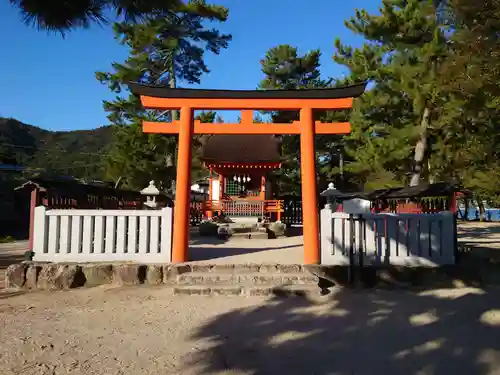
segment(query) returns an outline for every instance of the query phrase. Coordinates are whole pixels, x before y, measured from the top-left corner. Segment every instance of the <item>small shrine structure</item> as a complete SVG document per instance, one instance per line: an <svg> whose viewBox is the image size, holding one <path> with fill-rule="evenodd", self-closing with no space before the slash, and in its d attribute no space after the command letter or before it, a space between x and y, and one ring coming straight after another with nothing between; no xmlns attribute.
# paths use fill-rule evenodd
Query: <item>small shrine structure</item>
<svg viewBox="0 0 500 375"><path fill-rule="evenodd" d="M209 171L209 199L204 203L203 210L206 217L223 214L232 217L266 217L273 221L280 220L283 209L283 201L273 199L272 185L269 178L272 171L281 168L280 142L275 136L263 134L241 135L242 134L228 135L211 135L205 142L202 153L202 160Z"/></svg>

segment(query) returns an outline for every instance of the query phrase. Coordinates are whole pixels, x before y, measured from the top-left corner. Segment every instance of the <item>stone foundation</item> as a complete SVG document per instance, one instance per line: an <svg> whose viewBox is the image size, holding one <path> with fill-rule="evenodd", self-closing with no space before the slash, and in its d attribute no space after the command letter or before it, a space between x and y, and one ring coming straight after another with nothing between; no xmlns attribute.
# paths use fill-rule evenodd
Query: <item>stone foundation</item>
<svg viewBox="0 0 500 375"><path fill-rule="evenodd" d="M345 266L318 266L259 264L186 264L171 265L109 264L73 264L24 262L8 266L6 274L6 288L15 289L56 291L82 287L91 287L106 284L125 285L158 285L163 284L172 287L175 294L220 295L239 295L300 294L304 291L324 291L333 286L368 288L442 288L479 287L489 285L500 285L500 264L478 264L445 266L437 268L385 267L369 267L349 269ZM354 276L350 280L350 273Z"/></svg>

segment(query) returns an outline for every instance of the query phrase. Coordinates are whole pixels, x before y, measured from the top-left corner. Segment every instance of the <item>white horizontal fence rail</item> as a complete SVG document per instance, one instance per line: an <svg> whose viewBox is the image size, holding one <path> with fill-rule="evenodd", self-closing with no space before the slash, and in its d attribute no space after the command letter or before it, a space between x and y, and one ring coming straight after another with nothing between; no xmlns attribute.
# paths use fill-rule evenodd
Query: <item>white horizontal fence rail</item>
<svg viewBox="0 0 500 375"><path fill-rule="evenodd" d="M172 234L172 208L168 207L158 210L133 211L129 210L63 210L47 210L44 206L35 207L33 261L65 262L102 262L131 261L145 263L171 263Z"/></svg>
<svg viewBox="0 0 500 375"><path fill-rule="evenodd" d="M354 221L353 264L359 264L361 259L362 265L381 265L418 266L433 267L446 264L454 264L456 249L454 215L450 212L443 212L434 214L364 214ZM351 244L351 222L348 213L334 213L329 208L321 209L321 263L325 265L350 265L349 255Z"/></svg>

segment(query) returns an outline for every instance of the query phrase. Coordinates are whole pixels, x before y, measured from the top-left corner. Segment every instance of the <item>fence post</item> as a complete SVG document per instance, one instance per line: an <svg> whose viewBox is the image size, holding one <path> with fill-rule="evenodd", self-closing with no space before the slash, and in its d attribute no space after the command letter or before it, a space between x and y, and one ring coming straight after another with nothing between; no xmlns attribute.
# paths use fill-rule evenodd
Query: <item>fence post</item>
<svg viewBox="0 0 500 375"><path fill-rule="evenodd" d="M160 211L162 211L161 218L161 229L160 227L161 235L161 243L160 241L161 251L162 255L165 256L165 261L171 264L172 256L172 240L173 218L173 211L171 207L165 207Z"/></svg>
<svg viewBox="0 0 500 375"><path fill-rule="evenodd" d="M34 261L38 257L43 255L46 249L47 237L48 238L46 209L45 206L39 206L34 208L34 224L33 239L33 243Z"/></svg>
<svg viewBox="0 0 500 375"><path fill-rule="evenodd" d="M328 255L328 252L331 252L333 245L333 219L332 215L333 211L328 206L320 210L320 250L321 248L320 257L320 264L322 264Z"/></svg>

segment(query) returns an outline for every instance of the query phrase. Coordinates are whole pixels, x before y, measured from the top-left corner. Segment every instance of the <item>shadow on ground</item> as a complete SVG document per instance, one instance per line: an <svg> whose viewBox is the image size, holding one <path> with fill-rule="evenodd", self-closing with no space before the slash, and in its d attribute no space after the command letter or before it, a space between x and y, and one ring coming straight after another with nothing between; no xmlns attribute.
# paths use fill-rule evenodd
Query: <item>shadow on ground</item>
<svg viewBox="0 0 500 375"><path fill-rule="evenodd" d="M462 237L468 237L478 239L488 239L497 240L491 242L499 242L498 238L500 234L500 223L482 223L478 222L474 223L464 222L458 222L458 229L459 239Z"/></svg>
<svg viewBox="0 0 500 375"><path fill-rule="evenodd" d="M221 247L219 248L198 246L200 247L189 247L189 261L198 261L222 258L227 257L233 256L267 251L274 250L278 251L284 249L297 248L296 243L291 245L281 246L273 246L256 248L244 247L243 246L237 247ZM272 243L273 239L268 242Z"/></svg>
<svg viewBox="0 0 500 375"><path fill-rule="evenodd" d="M196 367L200 374L224 371L237 374L267 375L284 374L313 375L389 374L393 375L454 374L474 375L495 374L500 365L500 301L498 297L499 289L487 291L465 289L456 289L415 293L399 291L364 291L340 290L325 303L313 304L302 298L272 299L266 304L253 308L238 309L217 317L199 329L193 336L193 340L208 340L209 347L190 357L187 366Z"/></svg>

